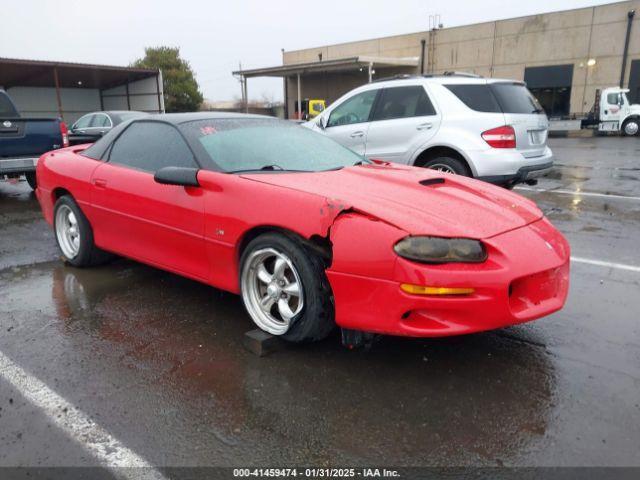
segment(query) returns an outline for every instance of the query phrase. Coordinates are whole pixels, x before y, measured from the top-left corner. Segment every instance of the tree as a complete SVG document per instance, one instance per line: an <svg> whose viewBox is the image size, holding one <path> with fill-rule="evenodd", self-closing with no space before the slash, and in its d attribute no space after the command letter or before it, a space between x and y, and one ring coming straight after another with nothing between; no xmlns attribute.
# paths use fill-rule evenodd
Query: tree
<svg viewBox="0 0 640 480"><path fill-rule="evenodd" d="M179 48L165 47L147 47L145 51L145 57L134 61L132 67L160 69L162 71L165 106L166 112L185 112L198 110L203 101L203 96L196 81L192 70L188 62L180 57Z"/></svg>

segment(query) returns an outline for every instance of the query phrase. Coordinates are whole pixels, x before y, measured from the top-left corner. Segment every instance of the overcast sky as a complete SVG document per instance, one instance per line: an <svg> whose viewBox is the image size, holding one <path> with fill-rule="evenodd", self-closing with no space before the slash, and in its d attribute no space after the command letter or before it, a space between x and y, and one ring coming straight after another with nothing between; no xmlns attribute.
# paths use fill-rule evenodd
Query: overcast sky
<svg viewBox="0 0 640 480"><path fill-rule="evenodd" d="M203 1L181 0L110 0L106 1L76 0L53 1L35 0L5 1L0 4L0 57L125 65L144 55L144 46L180 46L182 56L190 62L206 99L227 100L240 95L239 83L231 75L240 61L245 68L267 67L281 64L281 49L290 50L426 30L429 25L429 15L439 14L445 27L461 25L512 17L603 4L603 0L538 0L534 2L489 0L319 0L313 1L257 0ZM278 79L250 79L248 83L249 97L259 99L263 94L274 99L282 99L282 81Z"/></svg>

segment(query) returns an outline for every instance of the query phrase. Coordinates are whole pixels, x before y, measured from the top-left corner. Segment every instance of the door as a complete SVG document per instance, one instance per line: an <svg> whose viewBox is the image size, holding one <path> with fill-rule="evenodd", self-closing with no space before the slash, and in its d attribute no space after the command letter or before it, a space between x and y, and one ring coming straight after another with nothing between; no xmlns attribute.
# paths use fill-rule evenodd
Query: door
<svg viewBox="0 0 640 480"><path fill-rule="evenodd" d="M621 112L623 105L623 97L620 91L608 91L601 99L601 120L604 122L610 122L605 129L618 130L621 117Z"/></svg>
<svg viewBox="0 0 640 480"><path fill-rule="evenodd" d="M359 154L364 155L370 114L379 89L375 89L359 93L347 99L331 110L324 132L329 137Z"/></svg>
<svg viewBox="0 0 640 480"><path fill-rule="evenodd" d="M88 114L83 116L74 123L71 129L72 133L83 134L87 134L93 120L94 114Z"/></svg>
<svg viewBox="0 0 640 480"><path fill-rule="evenodd" d="M97 138L99 138L112 128L112 121L109 116L104 113L97 113L93 115L93 118L87 132L88 133Z"/></svg>
<svg viewBox="0 0 640 480"><path fill-rule="evenodd" d="M377 102L368 131L365 155L370 158L402 163L408 163L412 160L414 152L425 145L435 134L439 127L441 117L436 111L424 87L420 85L387 88L383 89Z"/></svg>
<svg viewBox="0 0 640 480"><path fill-rule="evenodd" d="M202 190L198 187L188 187L158 184L154 180L154 172L163 167L172 166L197 168L197 162L182 136L175 127L167 123L152 121L138 121L131 124L113 143L107 162L95 169L92 178L93 189L92 200L94 215L94 235L97 246L198 279L207 279L209 272L204 243L204 204Z"/></svg>

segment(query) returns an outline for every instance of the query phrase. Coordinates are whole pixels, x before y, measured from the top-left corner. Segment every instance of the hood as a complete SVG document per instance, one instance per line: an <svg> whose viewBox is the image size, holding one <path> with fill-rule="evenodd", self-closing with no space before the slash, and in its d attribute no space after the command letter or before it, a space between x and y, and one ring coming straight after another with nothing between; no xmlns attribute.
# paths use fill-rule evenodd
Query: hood
<svg viewBox="0 0 640 480"><path fill-rule="evenodd" d="M302 191L324 197L331 203L343 205L343 209L353 209L370 215L397 227L413 235L429 235L483 239L524 226L541 218L543 213L529 200L500 187L467 178L414 167L375 164L363 166L350 167L335 171L307 173L275 173L242 175L247 179L280 187Z"/></svg>

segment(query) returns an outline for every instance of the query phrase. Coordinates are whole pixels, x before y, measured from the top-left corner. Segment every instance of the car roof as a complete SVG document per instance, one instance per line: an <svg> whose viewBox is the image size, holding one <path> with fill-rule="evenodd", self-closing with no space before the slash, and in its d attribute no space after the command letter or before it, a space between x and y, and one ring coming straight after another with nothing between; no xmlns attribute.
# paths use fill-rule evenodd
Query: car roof
<svg viewBox="0 0 640 480"><path fill-rule="evenodd" d="M238 113L234 112L191 112L189 113L180 113L158 114L145 117L144 121L162 121L178 125L187 122L205 120L228 119L244 119L242 118L251 119L249 118L275 119L276 118L263 115Z"/></svg>
<svg viewBox="0 0 640 480"><path fill-rule="evenodd" d="M134 113L144 114L148 114L149 113L143 111L129 110L110 110L106 111L97 111L92 113L103 113L117 115L127 114Z"/></svg>
<svg viewBox="0 0 640 480"><path fill-rule="evenodd" d="M461 75L445 75L423 76L416 75L396 78L382 79L367 85L373 88L377 88L398 85L414 85L420 83L433 83L443 85L461 84L468 85L482 85L492 83L508 83L525 84L521 81L512 79L492 78L487 78L479 76Z"/></svg>

